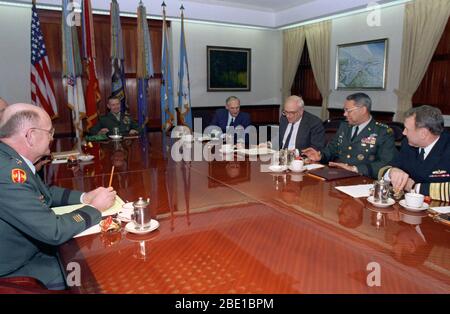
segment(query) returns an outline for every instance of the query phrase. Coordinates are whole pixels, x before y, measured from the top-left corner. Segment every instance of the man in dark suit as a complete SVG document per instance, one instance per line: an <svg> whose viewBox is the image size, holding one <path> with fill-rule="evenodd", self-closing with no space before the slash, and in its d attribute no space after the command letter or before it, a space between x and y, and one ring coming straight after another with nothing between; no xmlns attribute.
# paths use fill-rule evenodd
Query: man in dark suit
<svg viewBox="0 0 450 314"><path fill-rule="evenodd" d="M220 109L216 110L215 114L211 122L210 126L216 126L220 127L223 133L227 133L227 127L231 126L235 127L242 126L245 130L251 123L250 115L244 112L240 112L240 99L234 96L231 96L226 99L225 109Z"/></svg>
<svg viewBox="0 0 450 314"><path fill-rule="evenodd" d="M442 114L439 109L429 106L421 106L409 110L405 115L405 119L404 124L405 128L403 133L407 139L402 142L402 146L398 157L391 162L390 165L381 169L379 175L383 176L391 182L395 190L413 191L429 196L433 199L450 202L450 135L444 131L444 122Z"/></svg>
<svg viewBox="0 0 450 314"><path fill-rule="evenodd" d="M301 150L308 147L312 147L317 150L322 149L325 145L325 131L321 120L317 117L309 113L304 110L304 102L301 97L293 95L287 98L284 104L282 115L280 119L280 123L279 138L280 148L287 149L297 149Z"/></svg>
<svg viewBox="0 0 450 314"><path fill-rule="evenodd" d="M313 148L308 148L302 151L309 159L323 163L328 162L329 166L341 168L374 178L377 178L379 170L389 164L394 157L396 153L395 143L392 130L386 125L375 121L372 117L370 113L372 103L370 97L363 93L355 93L347 97L344 106L344 115L348 121L342 122L336 134L326 147L319 151Z"/></svg>
<svg viewBox="0 0 450 314"><path fill-rule="evenodd" d="M136 121L132 120L130 116L126 114L122 117L120 99L112 96L109 97L107 106L110 111L105 115L100 117L98 122L94 126L89 129L89 134L92 135L103 134L108 135L112 135L114 128L118 128L120 135L124 136L131 135L135 135L139 133L139 127Z"/></svg>
<svg viewBox="0 0 450 314"><path fill-rule="evenodd" d="M0 277L28 276L40 280L48 289L64 289L65 281L57 254L57 246L67 241L75 235L96 224L101 220L101 212L109 208L114 202L116 192L111 188L99 188L87 193L79 192L53 186L48 188L36 174L36 169L33 164L42 157L50 153L49 144L53 138L54 129L49 116L42 108L28 104L14 104L6 108L0 121L0 248L1 255L0 270ZM50 207L75 204L84 203L81 208L70 213L57 216Z"/></svg>

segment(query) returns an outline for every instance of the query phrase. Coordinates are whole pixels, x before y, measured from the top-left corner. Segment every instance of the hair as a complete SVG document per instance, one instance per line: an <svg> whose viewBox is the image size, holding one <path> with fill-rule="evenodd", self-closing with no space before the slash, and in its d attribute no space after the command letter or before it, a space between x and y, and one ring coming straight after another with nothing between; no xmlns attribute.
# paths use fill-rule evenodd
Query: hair
<svg viewBox="0 0 450 314"><path fill-rule="evenodd" d="M19 132L19 130L24 128L28 124L34 125L38 124L41 118L38 112L31 110L23 110L17 112L10 117L7 121L4 121L4 114L0 123L0 138L8 138Z"/></svg>
<svg viewBox="0 0 450 314"><path fill-rule="evenodd" d="M108 97L108 102L111 100L117 100L121 101L122 100L118 97L120 96L112 95Z"/></svg>
<svg viewBox="0 0 450 314"><path fill-rule="evenodd" d="M347 96L346 100L350 101L354 101L357 106L363 106L367 108L370 113L371 110L372 102L370 97L367 94L363 93L355 93L348 96Z"/></svg>
<svg viewBox="0 0 450 314"><path fill-rule="evenodd" d="M228 105L229 103L230 102L234 100L235 100L239 101L240 104L240 100L238 97L234 96L229 96L226 100L225 104Z"/></svg>
<svg viewBox="0 0 450 314"><path fill-rule="evenodd" d="M444 130L444 121L441 110L437 108L427 105L423 105L423 106L412 108L408 110L405 114L405 118L415 116L415 128L425 128L429 130L432 134L436 135L440 135Z"/></svg>
<svg viewBox="0 0 450 314"><path fill-rule="evenodd" d="M301 96L294 95L290 95L292 96L287 97L285 101L285 103L291 101L295 101L299 106L299 108L303 108L304 106L304 102Z"/></svg>

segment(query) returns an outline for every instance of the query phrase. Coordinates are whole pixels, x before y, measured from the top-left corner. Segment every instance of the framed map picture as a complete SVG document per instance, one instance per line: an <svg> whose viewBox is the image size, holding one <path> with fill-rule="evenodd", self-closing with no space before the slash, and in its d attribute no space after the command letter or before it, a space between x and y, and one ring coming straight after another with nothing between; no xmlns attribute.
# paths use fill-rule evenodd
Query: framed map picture
<svg viewBox="0 0 450 314"><path fill-rule="evenodd" d="M387 53L388 39L377 40L339 45L337 49L336 60L336 90L350 90L354 89L361 90L365 89L370 90L382 90L386 87Z"/></svg>
<svg viewBox="0 0 450 314"><path fill-rule="evenodd" d="M250 91L251 85L251 49L247 48L218 47L216 46L207 46L207 91Z"/></svg>

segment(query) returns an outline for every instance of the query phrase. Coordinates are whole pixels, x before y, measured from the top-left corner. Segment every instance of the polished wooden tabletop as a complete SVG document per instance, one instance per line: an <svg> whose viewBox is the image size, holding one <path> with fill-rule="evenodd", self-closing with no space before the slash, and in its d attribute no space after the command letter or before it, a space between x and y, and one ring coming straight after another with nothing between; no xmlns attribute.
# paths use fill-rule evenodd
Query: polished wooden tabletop
<svg viewBox="0 0 450 314"><path fill-rule="evenodd" d="M266 162L235 157L231 160L176 162L170 156L173 140L161 137L160 133L151 133L148 138L96 144L88 152L96 157L92 163L50 165L46 170L46 181L57 185L86 191L98 186L108 184L111 167L115 166L113 185L122 199L132 201L142 196L151 198L150 213L160 224L158 229L142 236L124 231L110 234L104 233L77 238L61 245L60 252L64 266L71 262L78 262L81 267L81 286L72 288L83 293L450 293L450 228L434 221L425 213L409 212L397 204L387 209L374 208L364 199L355 199L336 190L335 186L373 182L364 177L323 182L304 173L272 173L265 170ZM54 149L69 149L68 143L55 145Z"/></svg>

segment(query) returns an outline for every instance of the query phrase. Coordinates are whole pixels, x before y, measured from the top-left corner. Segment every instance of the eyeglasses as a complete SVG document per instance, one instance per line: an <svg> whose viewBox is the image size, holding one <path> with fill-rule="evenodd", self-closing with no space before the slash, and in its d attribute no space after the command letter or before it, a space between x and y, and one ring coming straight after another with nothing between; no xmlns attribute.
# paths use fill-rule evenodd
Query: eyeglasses
<svg viewBox="0 0 450 314"><path fill-rule="evenodd" d="M282 113L283 116L294 115L298 113L300 111L287 111L283 110Z"/></svg>
<svg viewBox="0 0 450 314"><path fill-rule="evenodd" d="M44 129L35 127L29 129L32 129L39 130L47 132L50 136L52 138L53 138L55 131L54 127L53 127L49 130Z"/></svg>
<svg viewBox="0 0 450 314"><path fill-rule="evenodd" d="M350 109L346 108L343 109L345 113L349 113L351 112L359 109L363 107L355 107Z"/></svg>

